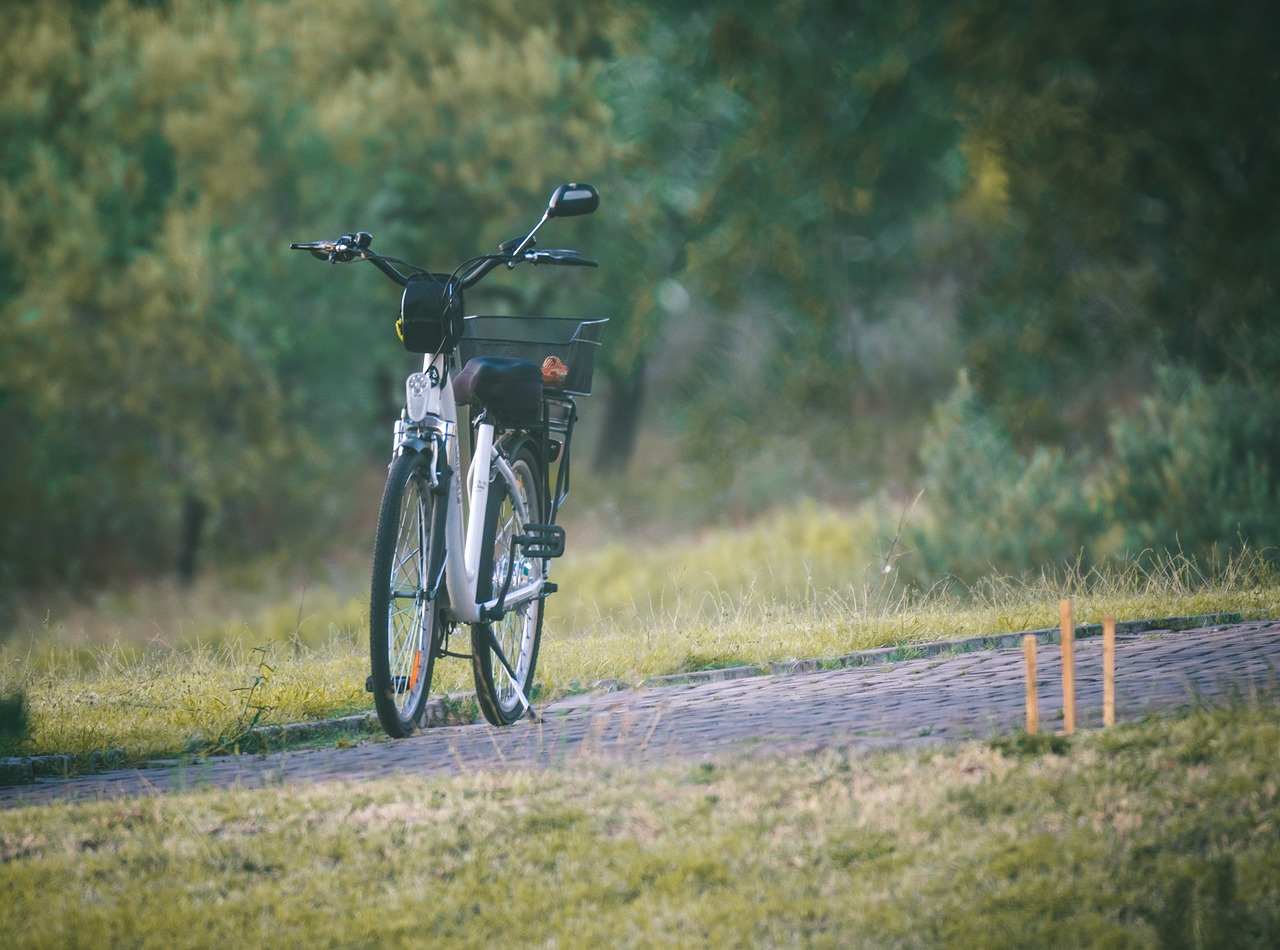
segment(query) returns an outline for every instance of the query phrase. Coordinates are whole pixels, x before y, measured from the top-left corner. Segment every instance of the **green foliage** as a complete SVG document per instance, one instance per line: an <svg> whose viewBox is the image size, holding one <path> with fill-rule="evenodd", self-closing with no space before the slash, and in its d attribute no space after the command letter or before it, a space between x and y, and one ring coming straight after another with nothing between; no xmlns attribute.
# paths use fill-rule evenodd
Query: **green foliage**
<svg viewBox="0 0 1280 950"><path fill-rule="evenodd" d="M966 304L969 363L977 388L1022 444L1048 439L1098 444L1112 400L1147 388L1149 367L1165 361L1190 365L1212 380L1225 373L1247 381L1259 397L1273 397L1280 356L1274 274L1280 239L1269 223L1280 214L1280 130L1268 119L1280 90L1269 39L1280 30L1280 16L1272 3L1248 2L1221 9L1198 3L1112 3L1084 11L1062 2L955 5L947 45L962 115L973 144L993 158L1003 179L999 224L989 232L992 254Z"/></svg>
<svg viewBox="0 0 1280 950"><path fill-rule="evenodd" d="M1158 559L1170 551L1184 551L1213 563L1232 551L1251 548L1273 558L1280 538L1276 445L1280 434L1272 407L1257 401L1248 385L1231 379L1208 385L1191 371L1161 371L1159 389L1132 414L1115 413L1109 429L1114 453L1099 458L1082 449L1070 455L1057 448L1036 447L1028 458L982 403L964 375L950 399L940 406L920 448L924 471L923 522L912 526L912 539L920 554L919 579L949 573L969 582L992 572L1016 574L1075 563L1087 567L1103 560Z"/></svg>
<svg viewBox="0 0 1280 950"><path fill-rule="evenodd" d="M19 742L25 738L29 727L29 720L25 698L22 694L0 696L0 751L7 753Z"/></svg>
<svg viewBox="0 0 1280 950"><path fill-rule="evenodd" d="M913 272L913 228L920 217L952 195L958 181L950 92L938 69L939 33L946 18L933 8L888 3L714 4L694 7L657 1L637 37L642 49L626 65L637 74L652 78L649 105L627 125L644 146L645 173L658 172L659 191L648 189L666 261L653 275L670 276L679 292L665 294L657 281L643 300L657 310L664 333L679 334L680 345L661 355L693 366L680 376L677 393L687 456L725 469L752 459L769 432L810 425L810 415L846 425L858 400L861 365L860 324L888 319L886 304ZM716 306L693 350L686 330L670 328L697 315L670 304L689 298ZM762 427L760 413L767 404L771 416Z"/></svg>
<svg viewBox="0 0 1280 950"><path fill-rule="evenodd" d="M1115 456L1107 462L1108 475L1098 492L1106 524L1114 527L1109 546L1118 554L1134 555L1146 550L1232 548L1243 542L1263 551L1280 547L1280 419L1271 405L1258 401L1251 387L1230 377L1208 385L1193 373L1165 371L1156 392L1144 399L1136 415L1118 418L1110 428Z"/></svg>
<svg viewBox="0 0 1280 950"><path fill-rule="evenodd" d="M331 491L337 474L368 457L372 418L390 417L386 378L403 365L390 330L396 295L377 275L323 279L315 262L284 253L287 242L362 227L379 234L381 248L445 266L511 235L493 228L524 221L561 177L605 165L609 145L595 130L607 115L591 92L592 8L570 16L547 10L535 17L505 1L471 6L457 17L424 16L419 3L387 3L315 17L306 3L107 5L96 11L66 1L8 7L0 61L11 79L0 98L0 412L0 435L7 447L0 475L0 587L163 569L176 559L183 505L195 498L212 513L207 527L217 545L242 552L273 546L282 533L332 530L319 491ZM384 294L378 325L351 318L377 292ZM477 31L472 18L503 29Z"/></svg>
<svg viewBox="0 0 1280 950"><path fill-rule="evenodd" d="M39 582L76 587L97 576L163 572L192 538L182 512L205 509L204 533L219 552L240 554L335 531L345 503L332 492L384 445L406 359L390 334L395 291L370 269L333 273L283 250L287 242L364 227L387 252L440 267L509 238L560 180L592 179L606 196L600 215L573 224L572 240L609 265L597 273L538 274L473 295L472 308L535 311L571 301L572 312L611 316L598 390L610 400L597 457L626 458L641 420L664 433L697 468L710 513L747 517L798 479L847 502L914 479L913 442L962 362L991 424L1011 443L973 448L1000 474L945 487L937 459L925 476L950 525L982 504L987 517L1036 524L1041 538L992 546L992 525L972 524L959 571L1030 568L1049 551L1132 547L1268 534L1265 509L1280 487L1280 468L1261 414L1211 433L1186 420L1275 403L1280 347L1274 282L1280 133L1269 114L1280 93L1268 38L1278 31L1274 5L1112 3L1083 13L1066 3L713 2L533 4L494 0L465 4L395 0L316 13L306 0L242 3L10 2L0 19L0 474L0 592ZM1198 454L1156 447L1197 434L1232 460L1213 483L1228 507L1186 528L1186 511L1215 497L1179 500ZM1183 417L1132 408L1159 391L1154 366L1186 366L1208 387ZM1161 474L1104 474L1113 450L1129 460L1168 456ZM1087 512L1071 496L1086 476L1112 485L1084 488ZM1108 429L1119 405L1138 428Z"/></svg>
<svg viewBox="0 0 1280 950"><path fill-rule="evenodd" d="M794 331L834 340L843 314L829 312L827 291L836 285L851 289L861 301L906 243L912 215L948 193L952 183L936 160L954 143L956 127L948 112L951 98L937 70L938 34L945 19L916 5L820 2L803 4L720 4L693 9L657 2L653 7L666 15L648 26L660 35L678 31L685 83L720 102L700 131L714 130L711 168L703 162L697 203L687 209L692 227L691 269L714 296L736 300L744 270L792 293L810 317ZM795 355L824 351L799 345ZM825 273L833 264L844 273ZM866 253L847 253L855 245Z"/></svg>
<svg viewBox="0 0 1280 950"><path fill-rule="evenodd" d="M911 527L911 544L919 553L922 579L948 573L969 582L993 573L1016 575L1042 565L1060 565L1074 561L1097 531L1098 519L1086 500L1083 485L1087 467L1058 448L1037 448L1029 459L1023 458L1006 432L986 412L964 374L951 397L936 410L934 420L922 439L924 523Z"/></svg>

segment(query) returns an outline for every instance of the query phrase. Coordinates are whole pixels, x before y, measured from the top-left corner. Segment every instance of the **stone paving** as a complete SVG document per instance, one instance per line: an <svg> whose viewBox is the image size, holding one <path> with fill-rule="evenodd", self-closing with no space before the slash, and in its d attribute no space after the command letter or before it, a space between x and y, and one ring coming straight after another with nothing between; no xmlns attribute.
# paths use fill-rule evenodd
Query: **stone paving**
<svg viewBox="0 0 1280 950"><path fill-rule="evenodd" d="M571 767L576 763L606 761L636 763L684 758L700 761L741 754L803 754L827 747L936 744L1015 731L1025 724L1024 660L1020 649L1001 649L815 672L767 675L571 697L542 707L540 722L525 721L501 730L482 724L438 727L398 742L364 742L354 747L283 751L264 755L213 758L191 763L170 763L63 779L38 779L34 785L0 787L0 806L147 794L210 787L256 787L330 781L357 781L399 775L428 776L511 768ZM1190 703L1277 694L1277 671L1280 667L1280 623L1258 622L1117 636L1115 709L1122 720ZM1076 641L1077 725L1083 729L1102 725L1102 645L1100 637ZM1061 647L1042 644L1037 652L1041 731L1061 729Z"/></svg>

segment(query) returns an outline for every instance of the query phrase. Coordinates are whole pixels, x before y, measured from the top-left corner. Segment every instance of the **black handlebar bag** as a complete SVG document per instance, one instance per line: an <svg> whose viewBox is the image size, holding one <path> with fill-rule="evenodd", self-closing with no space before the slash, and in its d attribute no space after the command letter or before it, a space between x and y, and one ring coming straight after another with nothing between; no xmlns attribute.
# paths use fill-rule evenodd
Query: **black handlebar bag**
<svg viewBox="0 0 1280 950"><path fill-rule="evenodd" d="M451 352L456 347L462 331L463 300L461 290L449 281L449 275L431 274L415 276L406 283L402 297L401 312L396 324L397 332L407 351L420 354Z"/></svg>

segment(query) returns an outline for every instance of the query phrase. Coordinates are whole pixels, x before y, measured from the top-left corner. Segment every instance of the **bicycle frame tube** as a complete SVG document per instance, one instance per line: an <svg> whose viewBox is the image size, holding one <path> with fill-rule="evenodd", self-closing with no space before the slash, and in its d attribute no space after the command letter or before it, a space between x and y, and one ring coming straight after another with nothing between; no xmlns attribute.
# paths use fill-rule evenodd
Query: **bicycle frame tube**
<svg viewBox="0 0 1280 950"><path fill-rule="evenodd" d="M492 470L491 461L494 456L494 426L486 421L477 426L476 443L468 477L469 493L468 519L464 563L467 578L474 594L468 601L474 603L475 581L479 567L483 537L483 524Z"/></svg>
<svg viewBox="0 0 1280 950"><path fill-rule="evenodd" d="M463 487L460 475L461 456L458 432L458 413L451 383L448 357L441 355L434 358L424 358L424 371L430 373L434 370L439 383L438 387L432 387L428 408L442 420L446 435L446 457L453 474L446 499L445 552L445 580L449 595L451 611L459 622L475 622L479 620L479 610L476 604L476 589L478 573L479 549L483 518L475 518L476 504L487 505L488 482L484 480L479 492L470 489L468 509L464 509ZM470 487L476 478L476 459L482 457L477 451L466 480ZM468 556L473 544L477 554ZM489 440L492 444L492 429L490 425Z"/></svg>

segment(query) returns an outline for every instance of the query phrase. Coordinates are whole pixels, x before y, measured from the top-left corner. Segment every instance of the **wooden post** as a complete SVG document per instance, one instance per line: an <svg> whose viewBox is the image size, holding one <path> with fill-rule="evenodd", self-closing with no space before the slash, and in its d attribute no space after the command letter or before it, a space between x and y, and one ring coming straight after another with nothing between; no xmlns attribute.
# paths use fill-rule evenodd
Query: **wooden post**
<svg viewBox="0 0 1280 950"><path fill-rule="evenodd" d="M1076 716L1075 699L1074 640L1074 626L1072 614L1072 605L1070 599L1062 599L1060 604L1062 666L1064 731L1065 735L1072 735L1075 730Z"/></svg>
<svg viewBox="0 0 1280 950"><path fill-rule="evenodd" d="M1113 616L1105 616L1103 626L1103 721L1105 727L1113 726L1115 721L1115 621Z"/></svg>
<svg viewBox="0 0 1280 950"><path fill-rule="evenodd" d="M1037 685L1036 658L1036 637L1029 634L1023 637L1023 648L1026 670L1026 730L1028 734L1034 735L1038 733L1039 725L1039 715Z"/></svg>

